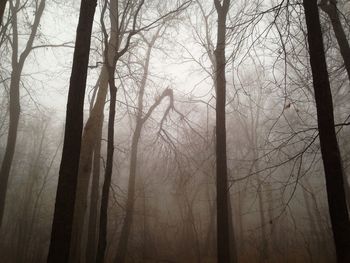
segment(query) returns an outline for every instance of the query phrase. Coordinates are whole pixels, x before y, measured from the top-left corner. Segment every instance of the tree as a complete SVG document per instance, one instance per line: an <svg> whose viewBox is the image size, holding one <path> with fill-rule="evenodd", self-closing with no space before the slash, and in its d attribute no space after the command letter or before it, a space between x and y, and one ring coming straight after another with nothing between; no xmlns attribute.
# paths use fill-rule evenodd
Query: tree
<svg viewBox="0 0 350 263"><path fill-rule="evenodd" d="M10 6L12 18L12 29L13 33L12 46L12 56L11 61L12 67L9 96L9 126L5 151L0 170L0 227L2 224L4 213L8 181L10 174L13 159L15 151L20 115L20 85L23 68L26 60L33 49L33 45L39 26L40 22L45 6L46 0L41 0L39 4L36 5L36 11L30 34L24 49L19 55L20 46L17 18L17 14L20 8L20 0L10 0Z"/></svg>
<svg viewBox="0 0 350 263"><path fill-rule="evenodd" d="M108 68L107 61L112 61L117 52L116 47L119 38L118 27L115 17L115 13L117 10L115 7L117 1L113 0L110 3L110 15L109 15L111 27L108 43L105 49L108 50L107 57L103 57L104 62L95 88L97 93L96 98L91 109L83 131L80 156L76 198L75 199L75 209L73 223L71 247L71 254L70 256L71 262L79 262L81 257L84 255L84 247L82 243L82 236L83 236L86 211L88 200L88 193L92 167L93 154L100 155L100 153L96 152L96 147L99 143L98 133L102 133L103 112L108 91ZM94 250L90 248L86 251L90 253ZM89 245L94 241L89 239L88 238ZM88 259L94 258L93 254ZM95 212L90 210L90 214ZM93 185L90 187L99 187ZM92 201L97 203L97 200Z"/></svg>
<svg viewBox="0 0 350 263"><path fill-rule="evenodd" d="M345 195L344 187L342 163L338 144L334 125L333 104L324 49L319 15L318 11L317 0L304 0L303 3L307 28L310 59L317 112L317 118L320 143L326 181L327 196L333 234L338 262L350 262L350 224Z"/></svg>
<svg viewBox="0 0 350 263"><path fill-rule="evenodd" d="M102 190L99 231L98 240L97 257L96 262L104 262L106 246L107 244L107 216L109 193L110 189L113 165L114 145L114 133L115 113L117 89L114 76L117 62L129 49L131 39L138 31L136 28L137 17L144 3L144 0L142 0L136 4L136 9L131 17L132 17L132 27L126 38L126 42L122 48L119 38L114 44L112 48L115 49L115 53L114 57L110 58L108 56L109 49L107 43L108 36L102 17L102 30L104 34L105 46L105 50L104 55L105 57L108 75L108 82L110 94L110 105L108 121L108 131L107 154L106 167L104 177L105 178ZM124 23L125 15L120 16L118 12L118 1L113 0L111 3L111 11L113 15L113 20L116 25ZM107 6L107 0L106 0L103 9L103 13L105 13ZM124 10L125 14L127 14L128 10ZM121 32L117 31L117 34L122 34ZM119 30L117 25L116 29Z"/></svg>
<svg viewBox="0 0 350 263"><path fill-rule="evenodd" d="M103 122L103 115L99 122L100 127L98 127L98 133L96 137L97 142L94 148L93 157L93 168L91 186L90 209L88 224L88 231L86 253L86 262L94 263L96 258L97 242L97 237L98 215L99 185L100 173L101 151L102 130Z"/></svg>
<svg viewBox="0 0 350 263"><path fill-rule="evenodd" d="M160 26L150 41L143 36L142 36L147 45L146 57L143 66L143 73L139 89L136 119L136 126L133 134L131 146L131 153L129 171L128 193L126 205L126 213L122 228L116 255L114 262L125 262L127 251L128 242L132 224L134 210L136 178L136 173L138 158L138 146L141 136L143 126L150 117L155 109L159 106L163 99L169 97L170 103L162 119L163 121L173 106L173 91L169 88L164 90L163 92L150 107L148 111L144 114L144 97L148 76L152 49L164 26Z"/></svg>
<svg viewBox="0 0 350 263"><path fill-rule="evenodd" d="M74 210L78 173L80 152L83 124L83 117L84 99L86 86L87 72L89 58L91 37L92 28L95 10L97 4L97 0L81 0L80 12L77 30L76 39L68 97L64 141L63 146L62 157L59 174L54 215L52 227L51 240L47 262L53 263L56 262L67 262L70 254L70 247Z"/></svg>
<svg viewBox="0 0 350 263"><path fill-rule="evenodd" d="M348 78L350 81L350 47L339 15L339 11L337 7L337 2L334 0L321 0L320 4L319 5L322 10L327 14L331 22L336 39L340 49L340 52L344 61L346 71L347 71Z"/></svg>
<svg viewBox="0 0 350 263"><path fill-rule="evenodd" d="M104 34L105 45L106 49L104 53L108 70L108 82L110 94L110 105L108 123L108 129L107 156L105 174L105 178L102 190L100 216L99 237L97 253L97 262L103 262L104 260L107 241L107 227L108 201L112 175L114 148L114 129L117 88L114 75L116 70L116 65L120 58L129 50L132 37L141 31L150 29L157 26L158 23L170 15L178 12L187 7L189 2L184 2L175 9L157 18L144 26L138 24L138 19L140 15L140 11L144 4L144 0L132 2L127 2L122 14L118 13L119 8L117 0L110 8L111 8L110 12L115 12L113 18L116 24L125 26L125 31L129 32L126 34L118 28L117 34L119 35L118 41L114 43L115 55L112 59L108 59L108 47L107 43L108 35L102 18L101 21L103 34ZM166 92L163 92L164 96L169 96L171 90L167 88ZM107 1L105 1L103 14L107 7ZM157 101L157 102L154 106L155 108L161 101ZM129 29L127 31L128 23L130 23ZM154 109L150 110L149 114L151 114ZM116 259L118 261L118 251Z"/></svg>
<svg viewBox="0 0 350 263"><path fill-rule="evenodd" d="M214 0L215 7L218 15L217 39L216 48L214 52L216 64L215 80L216 86L216 163L217 211L217 255L219 263L231 262L229 226L229 216L228 193L229 191L227 179L227 167L226 144L226 114L225 110L226 100L226 78L225 74L226 64L225 52L226 40L226 22L227 16L230 6L230 0L224 0L221 5L220 0Z"/></svg>
<svg viewBox="0 0 350 263"><path fill-rule="evenodd" d="M0 3L0 25L1 25L3 18L3 16L7 2L7 0L1 0Z"/></svg>

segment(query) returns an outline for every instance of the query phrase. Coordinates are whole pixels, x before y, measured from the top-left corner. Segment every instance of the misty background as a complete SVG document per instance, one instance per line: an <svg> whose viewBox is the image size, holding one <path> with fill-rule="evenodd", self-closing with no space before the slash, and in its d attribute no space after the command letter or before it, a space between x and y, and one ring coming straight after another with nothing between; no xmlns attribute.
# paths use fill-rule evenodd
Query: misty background
<svg viewBox="0 0 350 263"><path fill-rule="evenodd" d="M120 47L125 44L134 19L139 32L132 36L127 51L117 60L114 78L117 87L113 167L109 195L105 262L114 262L128 211L132 214L125 262L217 262L216 227L215 83L216 61L214 54L217 38L217 16L213 1L145 1L137 17L133 17L138 1L110 0L116 2L121 16L131 2L136 5L127 12ZM315 100L302 5L297 1L231 0L226 26L226 100L227 166L232 243L235 247L237 262L336 262L330 221L317 122ZM79 13L80 1L8 0L3 19L0 36L0 159L4 158L9 130L10 91L15 71L18 78L20 110L17 139L7 187L4 214L0 231L0 256L2 262L46 262L49 246L63 142L67 99ZM104 1L98 1L92 31L84 107L84 126L88 121L97 103L102 103L101 136L95 133L101 151L90 156L90 169L83 198L79 240L75 248L80 262L95 262L97 243L98 230L102 190L107 159L109 92L99 102L98 95L102 87L106 45L113 36L112 3L108 3L104 14ZM327 13L320 10L321 24L334 105L335 127L345 175L349 173L350 149L348 120L350 116L349 78ZM345 35L349 38L350 5L346 0L337 2ZM23 71L18 71L18 62L27 49L40 5L43 1L45 5L28 54L23 62ZM346 195L349 183L346 175L344 182ZM134 182L134 190L129 189Z"/></svg>

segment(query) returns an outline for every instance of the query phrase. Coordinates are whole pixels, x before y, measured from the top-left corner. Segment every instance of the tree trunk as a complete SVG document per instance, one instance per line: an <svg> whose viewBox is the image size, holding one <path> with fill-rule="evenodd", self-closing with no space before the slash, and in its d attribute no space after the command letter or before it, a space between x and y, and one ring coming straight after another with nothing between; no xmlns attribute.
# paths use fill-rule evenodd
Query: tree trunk
<svg viewBox="0 0 350 263"><path fill-rule="evenodd" d="M53 263L59 263L68 262L70 250L75 203L79 165L81 141L82 137L84 100L86 85L88 63L89 59L91 36L93 22L95 10L97 4L97 0L81 0L80 13L77 30L76 40L70 84L68 98L64 141L59 176L52 230L51 239L48 257L48 262Z"/></svg>
<svg viewBox="0 0 350 263"><path fill-rule="evenodd" d="M238 248L237 248L241 255L244 255L245 253L245 239L244 232L243 213L243 207L245 199L245 191L244 193L242 189L239 189L238 194L238 198L237 196L238 202L237 214L238 220L238 227L239 227L238 231L239 233ZM242 188L242 186L238 187L241 188Z"/></svg>
<svg viewBox="0 0 350 263"><path fill-rule="evenodd" d="M133 29L128 34L123 48L120 48L124 33L118 32L117 39L112 48L115 49L116 53L112 60L107 58L108 72L108 79L110 90L110 106L108 128L108 135L107 158L105 174L105 179L102 191L102 195L100 217L99 236L99 240L97 254L97 262L104 262L107 240L107 215L109 192L111 181L113 163L114 143L114 123L117 89L115 85L114 73L116 68L116 63L125 53L129 49L132 36L136 33L135 26L136 28L136 19L140 10L144 3L144 0L141 0L137 6L133 18ZM118 1L111 1L110 11L111 23L116 23L115 25L116 31L120 29L119 22ZM105 37L107 36L105 28L103 23L103 30ZM104 57L108 57L108 50L107 49ZM124 10L126 13L123 13L122 18L128 11ZM104 10L106 9L107 5L105 5Z"/></svg>
<svg viewBox="0 0 350 263"><path fill-rule="evenodd" d="M2 163L0 173L0 226L2 226L3 219L5 206L7 187L11 168L14 155L17 137L18 130L18 126L20 115L20 96L19 98L20 75L21 73L14 69L11 75L10 93L9 110L9 127L7 140L4 157ZM16 62L16 68L18 65Z"/></svg>
<svg viewBox="0 0 350 263"><path fill-rule="evenodd" d="M321 9L327 14L331 22L336 39L339 46L340 52L344 61L345 66L347 73L349 81L350 81L350 47L340 19L338 10L336 4L336 0L325 0L327 1L321 0L320 5Z"/></svg>
<svg viewBox="0 0 350 263"><path fill-rule="evenodd" d="M267 239L266 222L265 214L264 201L263 191L264 187L264 181L259 178L260 174L258 174L257 183L257 193L258 197L259 213L260 225L261 231L260 236L261 240L260 247L260 262L268 262L268 243ZM256 131L252 138L253 144L253 152L254 150L253 158L254 162L253 167L253 172L258 172L259 170L259 154L257 150L258 148L257 135L258 137L257 129L257 125L255 125L255 131ZM259 116L258 113L257 116Z"/></svg>
<svg viewBox="0 0 350 263"><path fill-rule="evenodd" d="M276 222L272 221L274 220L274 207L273 190L271 186L271 182L266 182L266 187L267 197L267 201L268 217L267 217L269 224L269 232L270 246L274 247L276 242L275 243L274 224Z"/></svg>
<svg viewBox="0 0 350 263"><path fill-rule="evenodd" d="M226 139L226 120L225 115L226 93L226 84L225 69L226 61L225 57L226 25L226 20L230 2L229 0L224 0L221 6L220 0L214 0L215 5L218 15L218 24L217 43L215 51L216 67L216 75L215 79L216 85L216 160L217 158L216 167L216 175L217 179L216 183L217 189L217 251L218 263L224 263L231 262L230 252L229 217L227 173Z"/></svg>
<svg viewBox="0 0 350 263"><path fill-rule="evenodd" d="M41 0L36 9L35 16L28 39L23 51L19 56L19 41L18 37L19 35L17 21L17 13L19 10L19 0L14 7L12 2L10 2L11 6L12 19L11 21L13 34L12 39L12 56L11 60L12 66L10 90L9 113L10 113L9 120L9 128L6 147L4 156L0 171L0 227L1 227L3 218L5 205L7 186L16 145L18 126L20 115L20 83L22 71L25 62L32 49L34 41L45 6L45 0Z"/></svg>
<svg viewBox="0 0 350 263"><path fill-rule="evenodd" d="M83 228L85 220L87 204L89 183L90 182L93 153L95 147L97 134L99 133L99 123L103 115L104 108L108 90L108 68L106 64L104 64L101 70L99 80L97 97L88 119L85 125L82 141L79 168L78 181L76 199L71 249L71 257L72 263L79 262L81 256L85 251L81 251L82 245ZM112 61L116 55L115 43L117 42L117 36L116 25L111 19L111 31L107 49L108 51L108 61Z"/></svg>
<svg viewBox="0 0 350 263"><path fill-rule="evenodd" d="M230 245L230 257L231 263L233 263L237 262L238 258L238 255L236 247L235 236L234 226L233 209L230 194L228 190L228 209L229 223L229 227Z"/></svg>
<svg viewBox="0 0 350 263"><path fill-rule="evenodd" d="M91 174L92 166L93 152L96 145L99 131L99 124L102 118L105 101L108 88L108 79L105 67L103 67L101 71L98 94L96 102L86 123L82 139L79 167L75 208L72 233L70 263L80 262L84 251L82 251L82 235L83 235L86 212L88 195L88 191Z"/></svg>
<svg viewBox="0 0 350 263"><path fill-rule="evenodd" d="M129 172L128 193L126 207L126 213L123 224L120 237L116 255L114 262L125 262L127 251L127 246L131 229L133 215L134 211L135 193L136 181L137 165L137 161L138 145L141 135L142 128L144 123L145 123L156 106L158 106L162 99L167 95L163 92L162 96L152 105L143 118L143 100L149 72L149 67L152 49L159 35L160 31L162 27L159 27L157 31L148 44L145 61L143 67L143 73L141 81L140 86L138 97L138 104L136 120L136 125L132 140Z"/></svg>
<svg viewBox="0 0 350 263"><path fill-rule="evenodd" d="M102 117L99 124L99 132L97 135L96 142L94 150L93 167L93 171L91 187L90 210L89 220L88 227L88 232L86 254L86 262L90 263L94 263L96 259L97 242L98 210L99 188L100 166L101 158L100 154L101 150L101 145L103 122L103 117Z"/></svg>
<svg viewBox="0 0 350 263"><path fill-rule="evenodd" d="M205 239L203 255L207 257L214 257L215 247L214 249L215 243L215 236L214 238L215 232L215 203L211 203L211 196L208 189L210 185L206 184L207 189L208 207L209 225L208 223L207 231Z"/></svg>
<svg viewBox="0 0 350 263"><path fill-rule="evenodd" d="M311 206L309 198L306 189L302 189L303 193L303 196L308 217L310 233L309 240L309 245L311 249L310 253L312 258L313 258L315 250L319 255L320 251L324 252L321 248L321 244L322 242L319 236L319 234L316 223L316 222L321 219L315 219L315 217L311 208ZM312 189L308 189L309 192ZM317 255L316 259L319 259Z"/></svg>
<svg viewBox="0 0 350 263"><path fill-rule="evenodd" d="M0 25L2 24L3 18L4 13L7 1L8 0L0 0Z"/></svg>
<svg viewBox="0 0 350 263"><path fill-rule="evenodd" d="M126 214L124 220L120 238L115 259L114 260L115 263L121 263L125 262L127 253L127 248L131 227L133 216L135 200L136 173L137 165L137 159L138 143L140 138L142 123L137 123L133 137L132 142L131 152L130 167L128 187L128 193L126 207Z"/></svg>
<svg viewBox="0 0 350 263"><path fill-rule="evenodd" d="M99 233L97 253L96 260L97 263L103 263L105 258L105 253L107 242L107 228L108 212L107 214L108 206L109 194L111 182L112 172L113 166L114 144L114 130L115 116L116 100L117 90L114 83L114 78L115 64L109 68L109 72L110 100L110 104L108 126L108 133L107 156L104 184L103 185L101 202L100 217Z"/></svg>
<svg viewBox="0 0 350 263"><path fill-rule="evenodd" d="M346 69L349 81L350 81L350 47L342 24L340 19L336 1L334 0L325 0L327 1L322 0L319 5L323 11L327 14L331 22L340 51L342 57L344 62L345 68ZM348 208L350 208L350 186L345 173L344 174L344 182L345 192Z"/></svg>
<svg viewBox="0 0 350 263"><path fill-rule="evenodd" d="M260 236L261 234L260 257L260 262L268 262L268 246L266 230L266 226L265 213L263 195L263 183L259 178L258 181L258 195L259 211L260 223L261 231Z"/></svg>
<svg viewBox="0 0 350 263"><path fill-rule="evenodd" d="M345 196L341 158L334 125L333 106L332 97L328 75L319 16L317 2L317 0L304 0L303 4L305 11L305 15L308 34L308 40L310 55L310 62L312 70L314 88L317 112L318 125L322 157L323 161L326 183L328 203L331 222L337 257L337 262L350 262L350 225Z"/></svg>

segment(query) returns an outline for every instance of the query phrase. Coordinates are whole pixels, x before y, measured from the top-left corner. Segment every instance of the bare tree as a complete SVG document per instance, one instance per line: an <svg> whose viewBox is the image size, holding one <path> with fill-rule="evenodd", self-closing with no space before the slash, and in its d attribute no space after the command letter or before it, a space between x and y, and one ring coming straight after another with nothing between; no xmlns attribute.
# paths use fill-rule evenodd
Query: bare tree
<svg viewBox="0 0 350 263"><path fill-rule="evenodd" d="M340 52L344 61L345 67L349 79L350 81L350 47L341 21L339 11L337 5L337 1L335 0L322 0L319 4L320 8L327 14L331 22L336 39L340 49Z"/></svg>
<svg viewBox="0 0 350 263"><path fill-rule="evenodd" d="M310 55L310 61L312 72L315 97L316 102L318 126L321 149L325 175L329 210L330 215L338 262L350 262L350 225L344 188L342 163L334 125L333 107L332 98L324 49L319 15L318 11L317 0L304 0L303 3L308 34L308 40Z"/></svg>
<svg viewBox="0 0 350 263"><path fill-rule="evenodd" d="M226 101L226 83L225 70L226 60L225 56L226 36L226 20L230 5L230 0L224 0L222 3L218 0L214 0L215 7L218 15L217 39L216 48L214 52L215 56L216 64L215 80L216 84L216 145L216 173L217 179L216 183L217 187L217 255L219 263L230 262L232 257L231 253L235 253L235 251L230 251L229 222L229 216L228 193L229 191L227 179L227 167L226 144L226 113L225 109Z"/></svg>
<svg viewBox="0 0 350 263"><path fill-rule="evenodd" d="M104 260L107 241L107 219L108 201L112 174L114 147L114 124L117 89L114 76L118 60L129 50L132 37L136 34L144 30L148 30L158 25L160 21L161 21L170 15L178 12L187 7L189 2L185 2L181 4L173 10L157 18L144 26L138 24L138 20L141 9L144 4L144 0L126 3L126 8L121 15L118 11L118 2L110 6L117 11L113 17L118 25L122 25L128 27L127 22L130 23L130 27L127 31L128 33L124 35L124 31L119 31L119 26L117 34L120 34L117 42L114 46L116 53L114 57L110 60L107 59L106 63L108 70L108 81L110 93L110 104L108 126L107 161L106 159L105 179L102 190L99 233L99 239L97 253L97 262L103 262ZM107 43L108 35L102 18L101 22L103 30L105 42L105 46L108 47ZM171 90L167 89L161 97L170 96ZM150 108L149 115L151 114L153 110L160 102L158 99L153 108ZM105 59L108 54L108 48L105 49ZM104 6L105 11L107 7L107 0ZM146 115L145 118L150 117ZM123 251L124 254L127 251Z"/></svg>
<svg viewBox="0 0 350 263"><path fill-rule="evenodd" d="M1 0L0 3L0 26L2 23L3 17L5 9L7 2L7 0Z"/></svg>
<svg viewBox="0 0 350 263"><path fill-rule="evenodd" d="M98 241L97 256L96 262L104 262L106 246L107 244L107 215L109 194L112 174L114 149L114 133L115 113L117 89L114 76L117 62L129 49L131 39L138 31L136 28L138 15L145 1L141 0L137 5L129 8L135 8L133 15L131 16L132 20L132 26L131 30L127 35L125 44L121 47L121 39L118 39L113 48L114 48L116 53L114 57L110 59L108 57L108 51L109 53L107 42L108 36L102 17L102 28L104 33L105 45L106 49L105 52L105 56L108 74L108 80L110 95L110 105L108 123L108 132L107 155L105 174L105 178L102 191L100 215L100 220ZM113 14L114 23L118 26L116 27L119 31L119 24L123 24L126 17L126 15L120 15L118 11L118 1L111 1L111 11ZM107 2L106 0L103 9L103 14L106 10L107 6ZM116 33L120 34L121 32Z"/></svg>
<svg viewBox="0 0 350 263"><path fill-rule="evenodd" d="M88 192L92 166L92 161L95 147L98 143L98 138L97 134L101 133L102 126L100 124L102 120L105 103L108 91L108 70L107 61L112 61L116 54L116 46L120 40L120 35L118 25L115 18L115 13L118 10L115 8L116 2L112 0L110 4L110 15L109 15L111 27L108 45L105 49L108 50L107 57L103 57L104 62L95 89L97 94L90 111L90 114L86 122L83 132L79 165L76 199L72 233L71 250L70 261L75 262L80 261L80 259L84 254L84 247L82 241L82 236L84 231L84 227L88 197ZM88 242L95 242L92 240L88 240ZM90 252L92 251L90 247Z"/></svg>
<svg viewBox="0 0 350 263"><path fill-rule="evenodd" d="M72 69L68 97L64 141L63 146L62 157L59 174L54 215L52 227L51 240L47 262L53 263L54 262L68 262L70 251L74 210L79 164L81 142L83 126L83 119L84 99L86 84L93 21L97 2L96 0L81 1L79 20L78 23Z"/></svg>
<svg viewBox="0 0 350 263"><path fill-rule="evenodd" d="M94 148L93 157L93 168L91 186L91 191L90 204L88 226L88 231L86 253L86 262L94 263L96 258L97 242L97 236L98 216L99 184L100 175L101 151L101 146L103 122L103 116L99 122L100 127L98 127L98 133L96 137L97 142Z"/></svg>
<svg viewBox="0 0 350 263"><path fill-rule="evenodd" d="M125 262L127 251L127 247L129 236L131 230L132 220L134 211L136 176L136 171L138 159L138 146L141 136L143 126L150 117L155 109L159 106L163 99L169 97L170 103L162 119L163 121L173 106L173 93L171 89L165 89L161 95L156 100L146 113L144 113L144 97L149 71L149 67L152 49L164 26L160 26L149 42L143 35L143 40L146 42L147 46L145 61L143 67L143 73L138 94L138 99L136 119L136 126L132 138L131 153L129 171L128 193L126 207L126 212L116 255L114 262Z"/></svg>
<svg viewBox="0 0 350 263"><path fill-rule="evenodd" d="M15 151L18 129L18 125L20 117L20 85L22 72L26 60L33 49L33 45L39 26L40 22L45 6L46 1L42 0L36 3L36 11L30 34L24 49L21 53L20 51L19 34L18 29L17 14L21 5L19 0L10 0L10 5L12 20L11 19L13 35L12 36L12 56L11 61L12 67L10 87L9 108L9 126L6 147L0 170L0 227L2 224L4 213L8 180L9 178L13 159Z"/></svg>

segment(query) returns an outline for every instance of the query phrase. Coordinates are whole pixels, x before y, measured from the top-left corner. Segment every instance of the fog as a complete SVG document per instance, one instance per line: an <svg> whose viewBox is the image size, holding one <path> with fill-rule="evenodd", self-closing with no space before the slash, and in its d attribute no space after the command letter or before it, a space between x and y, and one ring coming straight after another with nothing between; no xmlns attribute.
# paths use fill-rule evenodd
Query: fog
<svg viewBox="0 0 350 263"><path fill-rule="evenodd" d="M111 0L97 1L6 0L0 10L3 14L0 31L0 261L24 263L57 262L81 263L104 262L240 263L249 262L350 262L349 173L350 62L349 33L350 7L348 1L215 0L211 1Z"/></svg>

